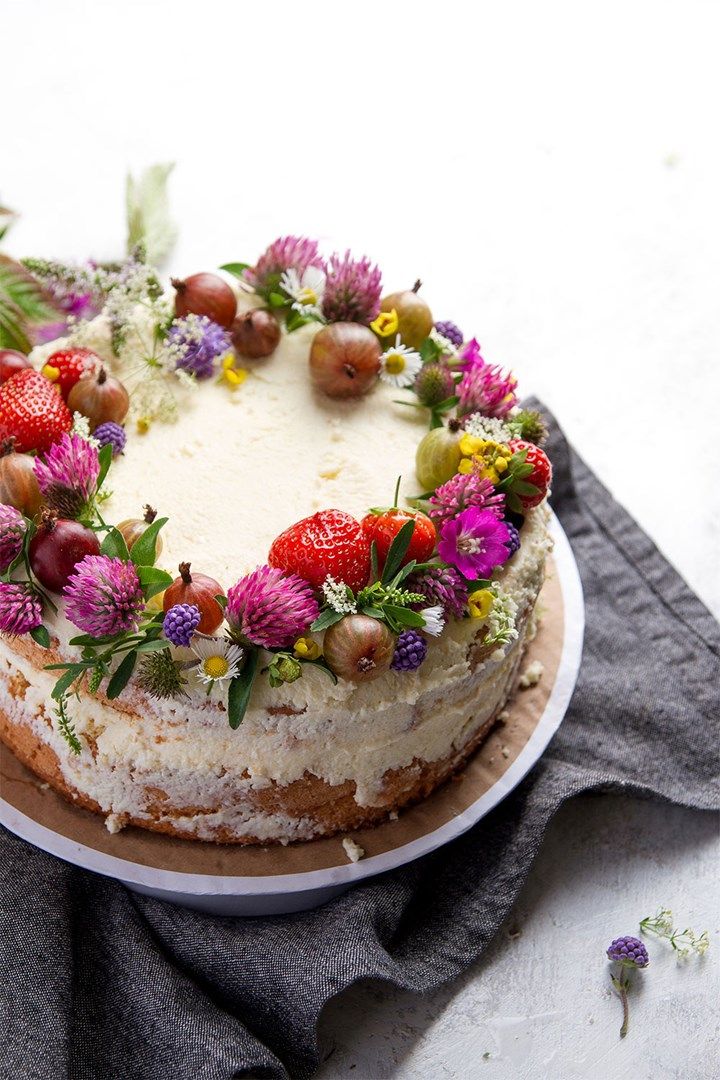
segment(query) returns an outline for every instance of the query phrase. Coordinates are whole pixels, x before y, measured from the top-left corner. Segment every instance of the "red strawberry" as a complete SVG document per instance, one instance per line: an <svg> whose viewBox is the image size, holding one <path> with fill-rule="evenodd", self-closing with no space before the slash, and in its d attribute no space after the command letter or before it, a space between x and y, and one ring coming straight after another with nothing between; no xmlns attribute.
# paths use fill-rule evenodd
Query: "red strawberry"
<svg viewBox="0 0 720 1080"><path fill-rule="evenodd" d="M65 400L73 386L86 374L93 373L102 363L101 358L94 352L86 348L77 347L58 350L50 355L42 369L42 374L52 382L59 386L62 395Z"/></svg>
<svg viewBox="0 0 720 1080"><path fill-rule="evenodd" d="M430 558L434 550L437 538L435 526L429 517L423 513L405 510L395 507L378 514L371 513L362 518L362 528L370 543L374 541L376 545L380 570L384 566L390 546L395 538L407 521L414 521L415 527L406 553L400 565L405 565L412 560L423 562Z"/></svg>
<svg viewBox="0 0 720 1080"><path fill-rule="evenodd" d="M292 525L277 537L271 546L268 561L271 566L297 574L316 587L321 586L328 575L357 591L366 585L370 574L370 545L359 522L350 515L342 511L332 509L319 512Z"/></svg>
<svg viewBox="0 0 720 1080"><path fill-rule="evenodd" d="M533 466L533 471L523 478L523 482L531 484L538 488L538 493L530 495L525 495L518 493L524 512L539 504L547 494L552 481L552 467L549 459L543 450L535 444L519 439L512 439L508 444L514 454L520 451L527 451L525 463Z"/></svg>
<svg viewBox="0 0 720 1080"><path fill-rule="evenodd" d="M65 433L72 429L72 416L57 389L41 374L29 368L17 373L0 387L0 441L9 438L15 438L14 450L24 452L32 450L45 451Z"/></svg>

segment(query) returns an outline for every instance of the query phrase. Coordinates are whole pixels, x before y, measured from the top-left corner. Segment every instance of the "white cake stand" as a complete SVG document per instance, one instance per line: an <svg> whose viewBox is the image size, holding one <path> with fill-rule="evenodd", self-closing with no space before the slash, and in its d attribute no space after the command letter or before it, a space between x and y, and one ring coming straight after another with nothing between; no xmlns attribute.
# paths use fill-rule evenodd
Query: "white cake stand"
<svg viewBox="0 0 720 1080"><path fill-rule="evenodd" d="M235 876L177 872L113 856L44 826L0 796L0 823L20 837L43 850L77 866L117 879L135 892L218 915L237 916L265 916L310 909L324 903L363 879L397 868L446 844L472 827L514 789L541 756L562 721L575 685L581 661L584 625L584 609L581 583L572 550L559 522L553 514L550 527L555 543L554 562L562 593L565 624L561 655L555 680L543 712L520 753L496 782L457 816L411 841L354 863L348 861L341 844L337 843L338 865L309 871L256 876Z"/></svg>

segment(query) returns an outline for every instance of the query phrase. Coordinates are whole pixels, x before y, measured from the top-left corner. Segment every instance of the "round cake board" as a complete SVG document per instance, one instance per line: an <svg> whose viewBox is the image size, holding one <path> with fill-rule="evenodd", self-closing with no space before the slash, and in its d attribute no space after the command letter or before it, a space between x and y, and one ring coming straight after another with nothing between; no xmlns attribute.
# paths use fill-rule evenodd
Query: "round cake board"
<svg viewBox="0 0 720 1080"><path fill-rule="evenodd" d="M350 834L365 854L358 862L350 862L340 836L284 846L246 847L177 839L131 827L116 834L109 833L101 817L71 805L21 765L9 749L0 743L0 824L36 846L77 866L117 879L136 892L219 915L263 916L305 910L323 903L360 880L391 870L430 852L459 836L487 814L517 785L542 754L562 720L574 689L582 654L584 611L581 583L570 544L554 515L550 526L556 549L548 562L546 581L539 599L540 629L528 648L521 672L535 659L543 665L543 675L535 686L517 691L507 709L507 720L498 724L456 779L445 784L425 801L400 813L397 819Z"/></svg>

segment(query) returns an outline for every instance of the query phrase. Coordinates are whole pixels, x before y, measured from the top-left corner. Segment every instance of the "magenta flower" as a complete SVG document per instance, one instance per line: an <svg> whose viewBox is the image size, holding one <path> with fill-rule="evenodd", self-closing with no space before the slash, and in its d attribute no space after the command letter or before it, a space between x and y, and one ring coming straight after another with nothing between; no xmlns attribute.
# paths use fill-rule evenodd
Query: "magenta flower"
<svg viewBox="0 0 720 1080"><path fill-rule="evenodd" d="M475 412L480 412L485 415L502 418L516 405L515 390L518 382L513 375L502 371L500 367L488 364L478 352L477 357L466 361L463 377L456 388L459 400L458 415L464 415Z"/></svg>
<svg viewBox="0 0 720 1080"><path fill-rule="evenodd" d="M318 251L318 243L305 237L285 236L274 241L259 258L254 268L244 271L244 278L259 294L264 295L277 289L281 275L291 269L296 270L300 278L310 266L325 270L325 264Z"/></svg>
<svg viewBox="0 0 720 1080"><path fill-rule="evenodd" d="M29 583L11 582L0 582L0 631L12 635L25 635L42 624L42 601Z"/></svg>
<svg viewBox="0 0 720 1080"><path fill-rule="evenodd" d="M18 510L12 506L5 504L0 504L0 573L4 573L15 559L21 552L27 527L25 520Z"/></svg>
<svg viewBox="0 0 720 1080"><path fill-rule="evenodd" d="M452 616L459 619L463 616L468 598L468 589L460 574L452 566L447 567L432 567L409 576L403 587L412 592L423 595L428 603L422 607L439 605L443 608L446 618Z"/></svg>
<svg viewBox="0 0 720 1080"><path fill-rule="evenodd" d="M382 280L379 268L372 265L368 259L352 260L349 249L342 258L339 254L332 254L327 275L323 300L323 315L331 322L347 321L368 324L376 318L380 310L381 288Z"/></svg>
<svg viewBox="0 0 720 1080"><path fill-rule="evenodd" d="M133 563L106 556L87 555L77 565L64 590L66 605L66 616L70 622L84 632L94 637L112 636L137 629L145 604L137 572Z"/></svg>
<svg viewBox="0 0 720 1080"><path fill-rule="evenodd" d="M225 615L234 639L243 644L248 642L265 648L276 648L288 645L305 632L320 613L311 586L296 574L287 574L276 568L261 566L241 579L228 592Z"/></svg>
<svg viewBox="0 0 720 1080"><path fill-rule="evenodd" d="M457 366L463 371L467 370L479 362L484 363L481 353L481 347L477 339L473 338L463 346L459 353L459 358L460 362Z"/></svg>
<svg viewBox="0 0 720 1080"><path fill-rule="evenodd" d="M44 460L36 459L33 468L38 484L48 506L56 511L60 517L75 519L85 513L95 497L100 468L97 448L79 435L65 433L59 441L51 446L44 456Z"/></svg>
<svg viewBox="0 0 720 1080"><path fill-rule="evenodd" d="M446 521L456 517L463 511L471 507L490 511L498 518L503 517L505 502L504 494L496 492L491 480L471 474L458 474L439 487L430 498L429 515L439 531Z"/></svg>
<svg viewBox="0 0 720 1080"><path fill-rule="evenodd" d="M500 521L492 511L471 507L445 523L441 530L438 552L442 559L453 566L468 580L490 577L495 567L504 563L509 557L508 541L510 536L504 522Z"/></svg>

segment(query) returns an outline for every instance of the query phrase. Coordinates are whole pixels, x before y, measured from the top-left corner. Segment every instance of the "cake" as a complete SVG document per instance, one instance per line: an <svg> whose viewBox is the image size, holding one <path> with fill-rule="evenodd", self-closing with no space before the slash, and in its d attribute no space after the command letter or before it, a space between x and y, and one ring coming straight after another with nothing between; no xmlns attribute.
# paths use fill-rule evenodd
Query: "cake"
<svg viewBox="0 0 720 1080"><path fill-rule="evenodd" d="M487 736L506 704L536 622L536 603L550 546L546 498L551 480L541 417L518 406L515 378L485 360L477 342L449 322L435 322L419 288L384 295L378 268L348 255L323 259L314 241L285 236L251 265L231 264L221 276L201 273L164 289L140 250L112 269L27 261L34 281L65 319L13 367L0 353L0 430L6 454L0 462L0 736L29 769L78 806L105 816L109 830L132 825L190 839L245 844L303 842L380 821L425 797L457 771ZM84 302L82 318L66 320L69 295Z"/></svg>

